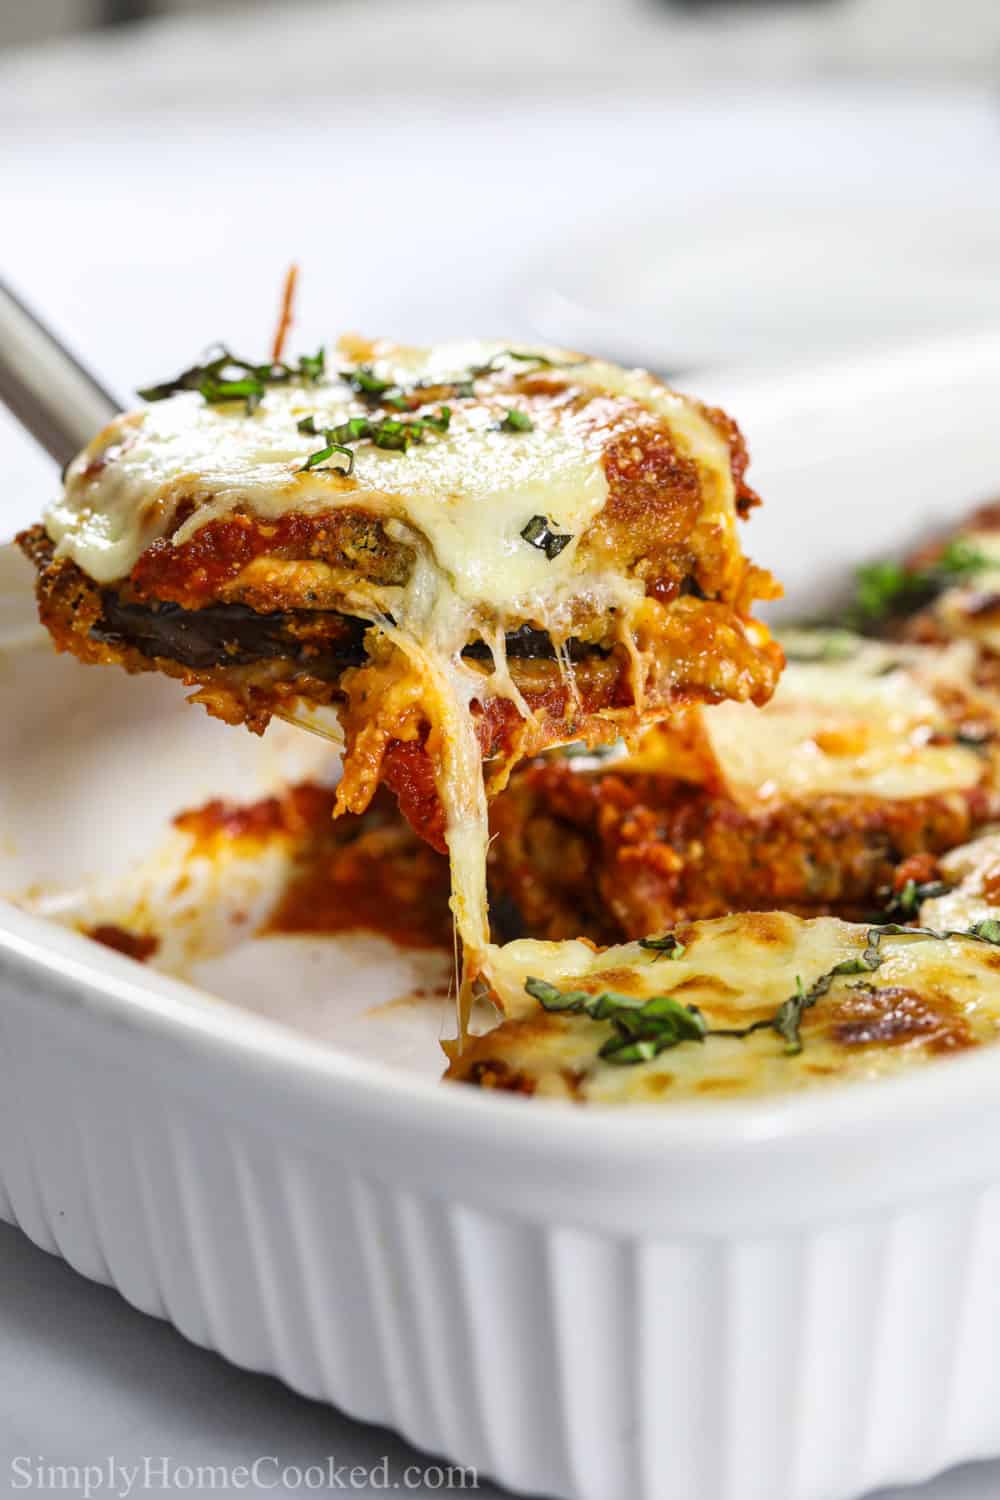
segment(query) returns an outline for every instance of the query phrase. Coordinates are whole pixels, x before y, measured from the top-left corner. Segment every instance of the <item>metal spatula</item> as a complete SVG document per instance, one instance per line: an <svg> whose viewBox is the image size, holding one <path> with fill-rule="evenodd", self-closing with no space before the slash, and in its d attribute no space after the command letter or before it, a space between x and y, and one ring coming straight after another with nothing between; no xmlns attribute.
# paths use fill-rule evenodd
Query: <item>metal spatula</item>
<svg viewBox="0 0 1000 1500"><path fill-rule="evenodd" d="M0 281L0 399L61 468L121 409L121 405L4 282Z"/></svg>

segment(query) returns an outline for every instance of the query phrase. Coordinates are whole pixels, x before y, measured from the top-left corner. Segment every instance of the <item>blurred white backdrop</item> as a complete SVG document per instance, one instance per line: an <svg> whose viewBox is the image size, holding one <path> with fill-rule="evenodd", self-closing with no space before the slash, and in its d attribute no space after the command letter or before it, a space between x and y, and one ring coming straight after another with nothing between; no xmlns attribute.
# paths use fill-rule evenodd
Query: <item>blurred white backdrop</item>
<svg viewBox="0 0 1000 1500"><path fill-rule="evenodd" d="M948 4L903 0L720 0L575 0L563 5L527 0L425 0L417 6L404 0L312 0L311 6L291 5L282 0L13 0L0 5L0 48L63 35L74 35L132 17L219 24L232 47L234 27L268 23L285 38L288 11L297 8L310 13L303 23L341 36L347 45L378 35L393 67L424 63L450 37L477 77L502 67L513 56L539 77L579 76L581 59L594 75L621 65L657 76L663 68L681 78L695 71L713 73L731 62L750 75L772 74L793 65L799 69L868 68L897 72L902 68L930 73L953 71L993 76L1000 42L1000 16L992 0L949 0ZM245 58L244 42L235 38L236 51ZM304 59L307 74L316 65ZM245 38L251 52L256 41Z"/></svg>
<svg viewBox="0 0 1000 1500"><path fill-rule="evenodd" d="M671 369L781 355L791 334L811 356L845 336L852 307L857 340L920 326L1000 316L994 255L972 276L973 248L1000 238L1000 105L982 73L1000 35L1000 5L964 0L940 7L875 0L714 9L697 16L640 0L331 0L206 10L0 53L0 199L2 272L122 394L182 363L215 338L261 349L271 327L281 274L293 257L302 265L299 335L312 341L351 326L413 339L480 331L561 339ZM46 464L0 415L7 478L4 533L30 518L49 479ZM880 251L868 207L875 196L904 217L898 234L891 209ZM934 236L930 292L906 246L929 246ZM830 266L840 261L842 311L831 302ZM869 314L850 276L866 278ZM842 244L852 247L852 273L843 267Z"/></svg>

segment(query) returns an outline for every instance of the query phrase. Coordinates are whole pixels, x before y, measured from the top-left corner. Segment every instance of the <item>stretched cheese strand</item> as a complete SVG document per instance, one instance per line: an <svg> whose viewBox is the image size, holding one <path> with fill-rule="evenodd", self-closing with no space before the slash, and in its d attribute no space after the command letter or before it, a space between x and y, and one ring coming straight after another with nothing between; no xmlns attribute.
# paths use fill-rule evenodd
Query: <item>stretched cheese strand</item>
<svg viewBox="0 0 1000 1500"><path fill-rule="evenodd" d="M463 945L470 954L482 952L489 940L485 868L488 837L488 814L480 747L470 707L472 698L483 691L483 678L462 665L459 655L443 658L397 627L385 625L382 630L413 665L422 683L421 701L432 727L426 746L435 770L435 782L445 815L446 836L452 868L452 909Z"/></svg>

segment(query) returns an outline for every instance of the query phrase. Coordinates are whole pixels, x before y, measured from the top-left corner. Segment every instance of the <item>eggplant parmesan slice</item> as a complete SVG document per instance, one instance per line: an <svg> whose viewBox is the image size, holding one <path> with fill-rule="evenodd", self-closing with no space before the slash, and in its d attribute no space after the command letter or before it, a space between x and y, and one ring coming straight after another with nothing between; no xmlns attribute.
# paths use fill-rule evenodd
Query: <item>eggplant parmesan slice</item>
<svg viewBox="0 0 1000 1500"><path fill-rule="evenodd" d="M155 404L114 421L69 468L63 495L22 543L38 565L41 613L57 644L87 661L117 661L131 671L158 669L189 682L210 712L260 731L272 713L335 703L347 743L339 807L360 813L381 781L391 785L417 829L451 853L456 917L467 948L486 944L486 794L502 787L515 761L563 741L607 741L695 702L767 701L782 665L781 653L750 610L776 586L741 554L735 526L757 500L745 483L746 448L730 419L669 390L652 376L554 350L512 350L495 343L418 350L354 339L328 372L318 358L241 381L182 379L150 392Z"/></svg>
<svg viewBox="0 0 1000 1500"><path fill-rule="evenodd" d="M558 940L579 935L610 943L735 911L781 909L862 919L891 906L897 869L917 856L936 857L970 838L1000 815L994 735L1000 727L997 703L977 687L969 649L889 645L826 631L790 633L782 638L790 659L773 700L760 711L727 703L650 730L634 752L568 756L556 753L516 771L506 795L492 806L491 890L508 932Z"/></svg>
<svg viewBox="0 0 1000 1500"><path fill-rule="evenodd" d="M1000 922L961 934L850 924L829 916L805 921L785 911L740 914L680 926L670 944L659 938L598 951L586 943L515 942L499 951L491 973L491 995L507 1019L453 1054L446 1078L478 1087L590 1105L657 1104L756 1097L886 1076L997 1041L1000 1036Z"/></svg>

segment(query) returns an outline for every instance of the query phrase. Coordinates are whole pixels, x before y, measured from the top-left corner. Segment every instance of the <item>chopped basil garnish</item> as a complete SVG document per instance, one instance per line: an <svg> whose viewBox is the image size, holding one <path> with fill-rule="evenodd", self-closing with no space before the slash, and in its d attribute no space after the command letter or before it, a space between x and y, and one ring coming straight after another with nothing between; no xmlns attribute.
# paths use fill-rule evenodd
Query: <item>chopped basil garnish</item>
<svg viewBox="0 0 1000 1500"><path fill-rule="evenodd" d="M796 992L780 1005L771 1024L785 1042L784 1051L787 1056L798 1055L802 1050L800 1029L804 1013L829 991L835 978L842 975L857 974L874 971L882 961L877 949L877 938L870 932L867 947L860 958L844 960L825 973L806 992L800 977L796 979Z"/></svg>
<svg viewBox="0 0 1000 1500"><path fill-rule="evenodd" d="M554 531L548 518L542 515L537 515L531 518L520 534L523 539L531 545L544 552L549 560L556 558L572 540L572 535Z"/></svg>
<svg viewBox="0 0 1000 1500"><path fill-rule="evenodd" d="M804 1013L828 992L834 981L838 976L870 972L877 968L881 962L878 945L880 934L873 928L868 934L866 949L861 956L843 960L822 975L806 990L800 977L796 976L796 991L780 1004L774 1016L756 1021L742 1028L712 1028L707 1034L742 1039L758 1031L772 1029L785 1041L784 1051L787 1056L798 1055L802 1049L800 1029Z"/></svg>
<svg viewBox="0 0 1000 1500"><path fill-rule="evenodd" d="M439 408L437 415L428 415L413 422L409 426L424 424L441 433L446 432L450 426L451 410L446 404Z"/></svg>
<svg viewBox="0 0 1000 1500"><path fill-rule="evenodd" d="M595 1020L611 1020L616 1032L599 1050L599 1058L621 1064L644 1062L687 1039L701 1041L710 1036L744 1039L761 1030L773 1030L783 1039L785 1056L796 1056L804 1050L800 1030L805 1013L827 994L837 977L870 973L879 968L884 958L880 946L883 936L905 936L917 939L945 940L958 937L1000 946L1000 919L988 918L974 924L967 931L944 931L887 923L868 929L865 948L860 955L842 960L817 978L807 990L797 975L795 992L781 1003L773 1016L762 1018L740 1028L712 1028L696 1006L684 1006L668 995L655 996L647 1001L610 991L593 994L583 991L562 991L547 981L529 977L524 989L550 1013L584 1014ZM655 948L667 942L667 938L639 940L643 948ZM682 948L671 956L681 957Z"/></svg>
<svg viewBox="0 0 1000 1500"><path fill-rule="evenodd" d="M321 346L316 355L299 357L299 372L303 378L313 383L317 383L325 373L325 349Z"/></svg>
<svg viewBox="0 0 1000 1500"><path fill-rule="evenodd" d="M497 423L497 430L501 430L515 433L530 432L534 430L534 423L528 414L517 409L508 409L505 416Z"/></svg>
<svg viewBox="0 0 1000 1500"><path fill-rule="evenodd" d="M408 411L421 404L421 392L430 391L440 396L449 395L459 399L472 399L476 396L474 381L496 373L505 359L545 368L570 368L581 361L557 363L547 356L531 352L507 349L497 352L488 362L470 367L466 372L450 379L426 376L407 386L379 376L372 364L364 364L338 371L340 378L372 409L387 406L399 411ZM531 431L534 425L526 413L510 411L498 425L502 430L524 432ZM308 361L301 361L303 368Z"/></svg>
<svg viewBox="0 0 1000 1500"><path fill-rule="evenodd" d="M950 887L941 881L919 882L909 879L900 891L894 893L886 908L886 917L891 918L899 917L904 922L912 920L918 913L920 905L926 900L935 898L945 894Z"/></svg>
<svg viewBox="0 0 1000 1500"><path fill-rule="evenodd" d="M371 365L363 365L350 369L339 371L340 378L347 383L356 394L377 404L386 393L398 389L395 382L378 377Z"/></svg>
<svg viewBox="0 0 1000 1500"><path fill-rule="evenodd" d="M774 1030L784 1039L786 1055L795 1055L801 1051L801 1040L799 1032L804 1011L816 1002L813 990L806 992L800 977L796 975L796 992L782 1003L777 1012L772 1023Z"/></svg>
<svg viewBox="0 0 1000 1500"><path fill-rule="evenodd" d="M247 415L252 415L262 401L266 386L264 381L255 376L248 376L240 379L220 381L206 376L198 388L207 404L217 404L238 399L245 399Z"/></svg>
<svg viewBox="0 0 1000 1500"><path fill-rule="evenodd" d="M507 349L496 352L485 364L470 367L469 374L474 380L496 372L500 364L505 358L524 363L534 363L540 368L558 368L559 364L548 357L537 353Z"/></svg>
<svg viewBox="0 0 1000 1500"><path fill-rule="evenodd" d="M332 436L334 429L324 430L322 434L326 440L326 446L310 455L298 472L304 472L319 468L337 454L346 456L347 460L346 466L334 466L336 472L345 476L350 476L353 472L355 461L355 456L352 449L341 443L334 441Z"/></svg>
<svg viewBox="0 0 1000 1500"><path fill-rule="evenodd" d="M955 744L972 749L980 753L984 753L995 738L995 731L987 725L981 724L966 724L959 729L955 736Z"/></svg>
<svg viewBox="0 0 1000 1500"><path fill-rule="evenodd" d="M856 570L854 602L846 615L850 623L860 629L871 629L892 616L927 604L947 588L987 567L988 560L981 551L959 537L949 543L934 562L923 568L909 569L895 561L882 561L864 565Z"/></svg>
<svg viewBox="0 0 1000 1500"><path fill-rule="evenodd" d="M376 446L389 450L402 451L411 443L417 440L417 437L401 419L393 418L384 418L380 423L372 425L370 432L366 434Z"/></svg>
<svg viewBox="0 0 1000 1500"><path fill-rule="evenodd" d="M580 991L560 992L558 988L540 979L528 978L525 988L548 1012L585 1014L593 1019L610 1021L615 1032L601 1047L599 1057L617 1064L628 1064L651 1060L660 1052L687 1040L702 1042L707 1030L703 1015L696 1007L686 1006L666 995L655 996L645 1001L612 991L605 991L595 995Z"/></svg>
<svg viewBox="0 0 1000 1500"><path fill-rule="evenodd" d="M686 952L685 946L672 934L667 934L659 937L648 937L639 939L638 946L645 950L655 952L657 960L667 956L678 960Z"/></svg>
<svg viewBox="0 0 1000 1500"><path fill-rule="evenodd" d="M354 417L332 428L318 428L311 413L296 424L300 433L311 435L322 435L328 446L310 457L299 472L312 469L323 463L337 451L349 454L351 462L347 468L337 470L348 475L354 470L354 454L344 445L367 441L384 450L405 451L411 446L423 442L430 431L439 435L448 431L451 418L451 408L442 405L437 414L408 420L385 417L375 420L365 417Z"/></svg>
<svg viewBox="0 0 1000 1500"><path fill-rule="evenodd" d="M539 978L528 977L524 987L530 996L540 1002L547 1011L581 1011L588 1001L594 998L582 991L560 991L557 986Z"/></svg>
<svg viewBox="0 0 1000 1500"><path fill-rule="evenodd" d="M138 392L141 399L153 403L184 391L198 391L210 405L243 399L250 415L262 402L268 387L297 379L316 384L326 374L326 355L322 346L315 355L304 355L296 362L252 362L237 357L223 346L218 346L200 363L191 366L172 379L141 388ZM486 364L474 367L454 380L423 379L407 389L377 375L372 365L362 365L337 372L355 394L372 407L389 406L402 412L419 403L418 391L431 388L463 398L475 397L474 380L495 372L503 358L533 364L539 367L559 367L545 355L506 349L493 356ZM531 431L531 419L521 412L508 413L509 430ZM381 446L395 446L390 440Z"/></svg>
<svg viewBox="0 0 1000 1500"><path fill-rule="evenodd" d="M315 384L325 371L325 351L321 347L315 356L303 356L296 365L280 361L255 364L236 357L222 346L213 357L190 367L171 380L139 389L140 399L155 403L181 391L198 391L209 405L241 399L245 399L247 414L252 414L260 404L269 386L288 383L296 378Z"/></svg>

